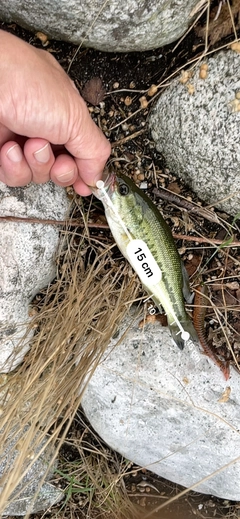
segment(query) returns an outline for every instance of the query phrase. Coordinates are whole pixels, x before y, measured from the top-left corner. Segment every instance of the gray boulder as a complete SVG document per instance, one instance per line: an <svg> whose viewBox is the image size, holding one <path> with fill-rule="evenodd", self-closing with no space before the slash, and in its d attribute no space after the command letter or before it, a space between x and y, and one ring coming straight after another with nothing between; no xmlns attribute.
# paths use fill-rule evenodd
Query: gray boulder
<svg viewBox="0 0 240 519"><path fill-rule="evenodd" d="M123 323L117 338L112 340L106 352L104 361L100 363L89 383L83 398L83 407L87 417L95 429L108 445L130 460L167 479L188 487L199 482L194 490L227 499L240 500L240 378L238 373L232 370L230 379L226 382L218 367L190 343L181 352L172 344L169 331L158 324L146 325L144 332L139 326L140 317L130 313ZM119 338L128 327L128 332L118 345ZM210 479L202 481L206 477Z"/></svg>
<svg viewBox="0 0 240 519"><path fill-rule="evenodd" d="M12 476L11 468L17 465L17 460L21 453L18 442L21 444L24 440L24 436L29 432L26 426L22 435L13 431L12 438L9 438L5 445L4 454L0 459L0 505L1 517L8 515L12 515L23 516L28 513L38 512L49 508L62 499L64 495L62 491L49 482L57 465L56 461L49 470L49 464L54 454L53 446L46 444L49 439L46 437L40 443L36 451L35 445L38 439L35 437L30 448L36 457L44 447L44 450L34 462L31 461L31 455L26 459L22 469L25 474L21 481L17 486L9 499L7 506L4 507L4 491L5 485ZM44 478L44 483L41 482Z"/></svg>
<svg viewBox="0 0 240 519"><path fill-rule="evenodd" d="M29 347L29 342L32 336L31 332L27 332L27 328L30 321L29 312L29 303L39 290L46 286L56 276L56 266L55 259L59 238L59 226L36 223L25 223L0 220L0 346L0 372L8 372L14 369L22 360ZM23 188L9 188L0 182L0 216L13 216L17 217L62 220L68 215L69 203L65 190L50 182L43 185L30 184Z"/></svg>
<svg viewBox="0 0 240 519"><path fill-rule="evenodd" d="M160 97L150 117L150 128L158 150L165 157L167 165L172 172L183 179L201 199L235 216L239 212L240 202L240 76L240 54L231 50L221 52L199 64L194 68L192 77L183 76L176 78ZM205 79L200 78L199 74L205 76Z"/></svg>
<svg viewBox="0 0 240 519"><path fill-rule="evenodd" d="M6 507L2 517L11 515L18 516L24 516L28 513L34 513L41 512L47 510L51 507L59 502L64 497L64 493L56 487L50 483L44 483L39 490L37 489L41 478L35 477L39 475L37 471L39 467L39 464L34 466L34 472L30 471L32 473L27 475L31 476L31 484L24 488L23 493L20 493L19 497L13 499L11 503ZM37 496L35 497L37 490L38 492ZM46 462L43 460L42 465Z"/></svg>
<svg viewBox="0 0 240 519"><path fill-rule="evenodd" d="M75 0L18 0L1 0L0 7L0 18L9 22L17 22L22 26L34 31L42 31L52 38L64 40L78 44L84 41L84 46L92 47L98 50L116 52L141 51L156 48L168 44L177 39L185 32L193 20L193 13L200 0L147 0L127 0L123 2L116 0L83 0L79 1Z"/></svg>

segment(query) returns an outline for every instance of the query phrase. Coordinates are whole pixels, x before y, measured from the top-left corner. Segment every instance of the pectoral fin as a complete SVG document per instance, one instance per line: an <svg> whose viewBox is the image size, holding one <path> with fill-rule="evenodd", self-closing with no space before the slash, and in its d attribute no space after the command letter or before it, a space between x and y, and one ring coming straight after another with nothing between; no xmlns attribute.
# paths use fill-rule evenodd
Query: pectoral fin
<svg viewBox="0 0 240 519"><path fill-rule="evenodd" d="M188 304L191 304L193 301L194 297L194 293L191 292L189 283L189 279L188 274L184 265L182 261L181 262L182 273L183 283L183 289L182 287L184 298Z"/></svg>

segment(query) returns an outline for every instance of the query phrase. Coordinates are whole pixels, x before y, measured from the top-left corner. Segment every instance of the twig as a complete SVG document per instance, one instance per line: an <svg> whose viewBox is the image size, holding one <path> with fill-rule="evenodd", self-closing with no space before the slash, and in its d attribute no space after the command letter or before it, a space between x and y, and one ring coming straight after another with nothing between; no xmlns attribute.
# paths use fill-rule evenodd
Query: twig
<svg viewBox="0 0 240 519"><path fill-rule="evenodd" d="M118 89L106 92L106 96L111 95L117 93L129 92L132 93L142 93L142 94L146 92L146 90L140 89L142 90L132 89L128 88L130 89L124 88L122 89Z"/></svg>
<svg viewBox="0 0 240 519"><path fill-rule="evenodd" d="M165 500L168 499L168 496L166 496L150 493L145 492L143 493L128 493L128 496L131 497L146 497L150 498L165 499Z"/></svg>
<svg viewBox="0 0 240 519"><path fill-rule="evenodd" d="M180 71L187 67L187 66L192 65L192 68L197 66L198 62L199 62L204 58L213 54L229 46L229 42L215 49L206 52L205 50L198 55L182 65L175 71L168 76L168 77L155 86L159 89L163 89L170 85L170 80L174 78L179 75ZM109 131L115 129L145 109L139 108L134 112L130 115L115 125L109 128ZM152 98L148 100L148 105L155 101L160 94L159 90ZM147 88L144 92L145 93L149 92ZM238 39L234 41L240 41L240 39Z"/></svg>
<svg viewBox="0 0 240 519"><path fill-rule="evenodd" d="M79 220L50 220L33 218L29 218L8 216L1 216L0 221L8 221L35 224L55 225L60 226L70 226L84 228L85 224ZM174 238L193 242L204 243L208 243L212 245L222 245L222 248L233 247L240 247L240 241L233 241L230 243L223 244L223 240L217 239L212 239L203 237L199 237L187 235L172 233ZM88 228L105 229L109 229L107 222L102 224L97 222L87 222Z"/></svg>
<svg viewBox="0 0 240 519"><path fill-rule="evenodd" d="M240 192L240 190L235 191L234 193L230 193L230 194L215 202L211 204L208 204L207 209L217 205L226 201L232 198L237 195L239 196Z"/></svg>
<svg viewBox="0 0 240 519"><path fill-rule="evenodd" d="M84 42L87 38L93 27L99 16L106 6L109 1L110 0L105 0L105 2L101 5L99 10L93 20L88 30L82 39L75 52L69 64L67 71L67 73L69 73L72 65L78 53Z"/></svg>
<svg viewBox="0 0 240 519"><path fill-rule="evenodd" d="M210 221L216 223L220 223L217 215L207 209L187 200L182 196L174 193L164 188L154 188L152 193L162 199L175 203L179 206L184 208L191 213L195 213L202 216L206 219Z"/></svg>
<svg viewBox="0 0 240 519"><path fill-rule="evenodd" d="M136 137L146 132L146 128L144 128L134 133L116 141L111 144L111 147L114 148L122 144L124 144L129 141L134 139Z"/></svg>
<svg viewBox="0 0 240 519"><path fill-rule="evenodd" d="M229 244L223 245L224 241L219 239L213 239L201 237L191 236L180 234L171 233L175 239L180 239L188 241L192 241L200 243L209 243L213 245L222 245L222 248L233 247L240 247L240 242L238 241L233 241Z"/></svg>
<svg viewBox="0 0 240 519"><path fill-rule="evenodd" d="M140 108L138 109L130 115L115 125L109 128L109 131L113 130L114 129L115 129L120 126L128 120L132 118L132 117L136 115L144 109Z"/></svg>
<svg viewBox="0 0 240 519"><path fill-rule="evenodd" d="M198 21L201 17L205 11L207 8L208 10L208 5L203 6L203 7L201 11L200 12L197 17L187 30L180 39L172 50L171 52L174 53L177 48L181 43L187 35L193 28L197 23ZM193 14L191 11L190 16L192 16L196 13ZM206 0L204 0L204 3L206 3Z"/></svg>
<svg viewBox="0 0 240 519"><path fill-rule="evenodd" d="M208 0L207 11L206 27L205 38L205 54L207 53L208 49L208 43L209 27L210 11L210 0Z"/></svg>
<svg viewBox="0 0 240 519"><path fill-rule="evenodd" d="M45 219L26 217L22 217L12 216L6 215L8 216L0 216L0 221L20 222L31 224L36 224L55 225L59 225L59 226L63 225L67 225L71 222L70 221L62 220L64 221L59 220L49 219ZM73 225L77 225L75 224L73 223Z"/></svg>
<svg viewBox="0 0 240 519"><path fill-rule="evenodd" d="M229 0L227 0L227 3L229 12L231 19L231 20L234 34L236 41L238 37L237 34L236 27L234 21L234 19L232 11Z"/></svg>
<svg viewBox="0 0 240 519"><path fill-rule="evenodd" d="M18 222L30 224L42 224L47 225L68 226L81 227L85 227L85 224L76 219L72 220L58 220L48 219L30 218L26 217L4 216L0 216L0 221L5 221ZM106 223L101 224L101 223L88 222L88 227L91 228L109 229L108 223L104 224Z"/></svg>
<svg viewBox="0 0 240 519"><path fill-rule="evenodd" d="M171 498L169 500L167 504L171 504L175 501L181 497L185 496L186 494L192 490L195 490L200 484L209 480L219 473L225 469L226 469L235 463L239 462L240 460L240 456L237 457L221 467L195 483L190 487L180 492ZM162 509L167 505L163 504L146 514L144 519L147 519L151 517Z"/></svg>

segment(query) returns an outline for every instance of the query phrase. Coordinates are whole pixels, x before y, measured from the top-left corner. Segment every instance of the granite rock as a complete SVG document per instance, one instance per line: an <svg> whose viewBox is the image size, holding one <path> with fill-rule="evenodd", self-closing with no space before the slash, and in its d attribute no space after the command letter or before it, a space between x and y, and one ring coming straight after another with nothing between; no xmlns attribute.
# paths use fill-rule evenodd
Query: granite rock
<svg viewBox="0 0 240 519"><path fill-rule="evenodd" d="M44 483L41 487L34 501L33 500L35 493L38 488L38 481L36 481L36 473L35 473L31 482L31 488L28 487L24 494L15 499L8 505L3 514L2 517L11 515L18 516L24 516L28 513L34 513L41 512L47 510L51 507L56 504L63 499L64 495L62 491L50 483Z"/></svg>
<svg viewBox="0 0 240 519"><path fill-rule="evenodd" d="M15 368L22 360L24 355L28 349L31 336L31 332L27 332L27 325L30 321L29 312L29 304L32 298L55 277L56 273L55 257L59 239L59 226L36 223L15 222L1 220L0 247L0 372L8 372ZM43 185L30 184L22 188L10 188L0 182L0 217L9 216L59 220L64 219L67 215L69 204L65 190L50 182Z"/></svg>
<svg viewBox="0 0 240 519"><path fill-rule="evenodd" d="M16 22L22 26L34 31L42 31L52 38L71 42L104 51L117 52L142 51L159 47L168 44L177 39L186 31L193 20L194 11L198 11L199 0L139 0L126 0L120 3L116 0L105 1L99 0L78 0L25 0L1 0L0 7L0 19L10 22Z"/></svg>
<svg viewBox="0 0 240 519"><path fill-rule="evenodd" d="M184 76L176 78L160 97L150 117L150 128L158 150L163 155L170 170L185 181L201 199L234 216L239 212L240 200L240 100L236 97L240 96L240 54L232 50L225 50L197 64L189 78L184 82ZM207 65L207 72L205 80L198 77L203 63Z"/></svg>
<svg viewBox="0 0 240 519"><path fill-rule="evenodd" d="M31 453L26 459L22 469L26 472L20 483L19 483L10 497L9 501L0 517L11 515L24 516L28 513L34 513L45 510L61 500L64 495L62 491L49 482L57 466L57 462L54 463L49 470L49 463L54 453L53 447L50 445L46 446L46 442L50 439L46 437L40 441L38 448L34 449L37 438L35 437L29 449ZM0 482L9 480L5 475L6 469L11 478L11 467L16 466L18 457L22 455L19 446L24 440L24 434L29 433L26 426L22 437L18 432L12 430L12 435L5 444L4 454L0 459ZM1 495L4 489L4 485L0 484L0 506L3 506ZM38 454L36 461L32 462L32 455L33 451L35 456ZM44 452L40 453L41 449ZM44 483L41 482L44 478Z"/></svg>
<svg viewBox="0 0 240 519"><path fill-rule="evenodd" d="M105 358L97 368L86 389L82 402L85 413L94 428L107 444L129 460L169 480L187 487L194 485L196 491L217 496L225 499L240 500L240 375L232 369L230 379L226 382L218 367L209 359L192 343L187 344L182 352L172 343L168 329L158 324L146 325L144 331L139 326L140 317L130 314L122 324L118 337L112 340L105 354ZM119 339L128 327L127 333L118 344Z"/></svg>

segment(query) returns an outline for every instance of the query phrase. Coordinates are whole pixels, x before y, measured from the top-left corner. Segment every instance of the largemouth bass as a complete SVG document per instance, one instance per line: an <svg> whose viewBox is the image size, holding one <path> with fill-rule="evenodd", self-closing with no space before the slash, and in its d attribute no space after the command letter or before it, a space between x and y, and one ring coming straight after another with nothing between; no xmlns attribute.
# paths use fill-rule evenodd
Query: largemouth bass
<svg viewBox="0 0 240 519"><path fill-rule="evenodd" d="M156 207L147 195L140 190L126 175L110 173L104 182L98 181L96 187L92 189L94 195L102 201L108 223L116 243L123 255L130 263L139 276L146 291L159 309L164 309L167 316L168 324L173 340L181 350L186 340L191 339L198 342L197 334L189 317L186 312L184 304L184 297L189 302L191 298L187 274L179 255L169 227Z"/></svg>

